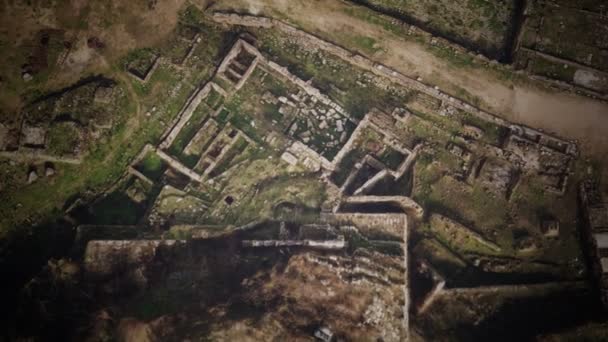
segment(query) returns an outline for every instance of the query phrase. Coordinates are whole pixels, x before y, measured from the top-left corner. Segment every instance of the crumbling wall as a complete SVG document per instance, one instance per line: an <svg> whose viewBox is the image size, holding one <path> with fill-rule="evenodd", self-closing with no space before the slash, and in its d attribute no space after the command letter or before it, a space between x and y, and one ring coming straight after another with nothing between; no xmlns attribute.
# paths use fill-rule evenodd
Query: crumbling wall
<svg viewBox="0 0 608 342"><path fill-rule="evenodd" d="M410 78L382 64L374 62L359 54L348 50L303 31L296 28L276 19L246 15L231 14L215 12L212 16L213 20L220 23L261 28L266 28L273 27L300 39L301 43L313 45L341 58L354 65L372 72L377 75L384 77L407 88L413 89L447 102L451 105L459 109L463 110L483 119L503 126L507 126L508 122L494 115L484 111L421 82Z"/></svg>
<svg viewBox="0 0 608 342"><path fill-rule="evenodd" d="M170 131L163 140L159 148L166 149L171 146L171 145L181 130L186 124L196 109L200 104L204 98L208 95L212 88L211 82L206 84L202 87L191 97L183 108L181 112L177 117L179 121L172 127Z"/></svg>

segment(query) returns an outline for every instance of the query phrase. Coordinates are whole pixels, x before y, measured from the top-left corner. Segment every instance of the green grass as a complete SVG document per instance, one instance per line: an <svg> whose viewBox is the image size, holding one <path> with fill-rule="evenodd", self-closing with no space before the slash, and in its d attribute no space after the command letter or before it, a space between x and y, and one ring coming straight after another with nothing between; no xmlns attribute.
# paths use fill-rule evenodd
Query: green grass
<svg viewBox="0 0 608 342"><path fill-rule="evenodd" d="M383 50L377 45L377 41L373 38L365 36L355 36L351 38L353 45L360 49L364 52L368 54L373 54L381 50Z"/></svg>
<svg viewBox="0 0 608 342"><path fill-rule="evenodd" d="M542 76L559 80L565 82L573 82L575 73L577 68L570 66L564 69L564 64L552 62L541 57L533 57L530 64L529 70L533 73Z"/></svg>
<svg viewBox="0 0 608 342"><path fill-rule="evenodd" d="M217 116L216 118L218 122L223 123L227 122L227 119L230 113L230 110L223 108Z"/></svg>
<svg viewBox="0 0 608 342"><path fill-rule="evenodd" d="M53 153L60 156L71 154L73 154L75 148L79 143L79 135L76 128L68 124L56 124L50 128L47 136L48 142L49 150Z"/></svg>
<svg viewBox="0 0 608 342"><path fill-rule="evenodd" d="M414 136L424 141L432 141L440 144L444 144L448 142L451 136L450 132L439 128L433 125L433 121L426 119L429 117L423 117L417 113L411 118L409 127L408 127Z"/></svg>
<svg viewBox="0 0 608 342"><path fill-rule="evenodd" d="M442 229L437 226L439 225L429 225L431 226L437 240L441 242L457 253L462 256L468 253L472 253L484 255L493 255L497 253L494 250L479 242L468 235L467 235L466 231L453 229L455 230Z"/></svg>
<svg viewBox="0 0 608 342"><path fill-rule="evenodd" d="M357 231L347 231L345 235L347 243L347 249L348 253L353 253L359 249L366 249L388 255L398 256L403 255L403 248L399 242L392 241L375 241ZM380 238L385 239L385 237L377 236ZM391 237L386 237L387 240Z"/></svg>
<svg viewBox="0 0 608 342"><path fill-rule="evenodd" d="M389 242L371 241L371 248L376 251L383 254L387 255L398 256L402 256L403 254L403 248L400 243L393 242Z"/></svg>
<svg viewBox="0 0 608 342"><path fill-rule="evenodd" d="M181 297L176 291L171 291L165 287L157 286L147 290L142 294L134 298L127 307L129 313L133 316L143 320L149 320L157 318L160 316L179 312L190 302Z"/></svg>
<svg viewBox="0 0 608 342"><path fill-rule="evenodd" d="M348 8L346 13L376 25L380 25L398 35L403 36L403 34L399 34L399 29L391 26L390 17L369 18L374 14L378 14L373 10L378 10L396 18L411 22L424 22L425 29L432 31L437 35L449 36L459 41L463 41L480 49L490 51L502 48L508 31L508 23L512 18L513 2L497 2L478 0L427 0L413 1L391 0L366 0L362 2L375 9L360 7Z"/></svg>
<svg viewBox="0 0 608 342"><path fill-rule="evenodd" d="M289 94L289 90L285 83L282 82L278 79L270 74L268 74L264 80L264 85L271 93L277 97L282 96L286 96ZM256 71L253 72L256 73Z"/></svg>
<svg viewBox="0 0 608 342"><path fill-rule="evenodd" d="M213 81L215 83L223 89L225 90L229 90L233 88L233 85L229 82L225 80L226 79L220 77L216 77Z"/></svg>
<svg viewBox="0 0 608 342"><path fill-rule="evenodd" d="M278 107L275 105L266 103L262 105L262 107L264 114L265 119L269 121L270 122L275 121L279 124L283 119L283 115L278 111Z"/></svg>
<svg viewBox="0 0 608 342"><path fill-rule="evenodd" d="M169 149L171 154L172 154L180 159L184 156L183 152L185 148L202 126L208 116L208 108L202 104L200 104L186 124L179 133L171 145Z"/></svg>
<svg viewBox="0 0 608 342"><path fill-rule="evenodd" d="M229 167L233 165L232 161L238 156L247 148L248 144L246 140L242 138L238 138L238 139L234 144L229 151L226 152L224 156L220 162L213 170L210 174L211 178L221 174L226 171Z"/></svg>
<svg viewBox="0 0 608 342"><path fill-rule="evenodd" d="M413 199L425 208L432 206L433 200L431 196L432 189L431 185L439 180L441 176L441 172L436 165L431 164L433 160L430 154L423 152L419 155L416 163L414 165L414 182Z"/></svg>
<svg viewBox="0 0 608 342"><path fill-rule="evenodd" d="M145 86L134 80L130 80L138 99L123 97L116 106L121 109L114 113L115 124L102 141L91 146L81 165L59 165L57 174L51 182L41 180L17 191L5 191L0 194L0 233L5 234L27 219L36 221L53 218L63 213L58 209L72 196L86 192L98 192L112 185L124 172L132 160L147 143L157 144L166 127L166 123L171 122L183 105L191 90L185 83L176 94L168 96L178 81L185 77L169 68L159 67ZM201 65L192 65L194 72L186 78L193 84L210 77L211 66L215 65L216 59L221 57L218 52L225 39L233 39L221 30L213 26L200 25L204 27L204 33L208 34L205 42L197 52ZM128 120L135 112L135 103L136 99L149 106L157 104L158 112L153 117L132 119L127 125ZM119 61L110 72L124 72L123 61ZM158 84L157 93L152 94L152 84ZM158 102L159 96L163 96L163 101Z"/></svg>
<svg viewBox="0 0 608 342"><path fill-rule="evenodd" d="M457 275L462 270L467 267L467 264L455 254L440 243L433 237L430 236L424 239L413 248L413 255L420 256L427 260L443 274L452 277ZM420 228L430 232L430 226L426 224Z"/></svg>
<svg viewBox="0 0 608 342"><path fill-rule="evenodd" d="M190 26L198 26L202 23L205 22L204 13L199 10L196 6L192 5L188 5L186 8L179 13L179 21L183 24Z"/></svg>
<svg viewBox="0 0 608 342"><path fill-rule="evenodd" d="M208 95L205 100L205 103L211 108L215 110L216 109L220 107L223 102L223 96L218 92L214 89L211 89L210 93Z"/></svg>
<svg viewBox="0 0 608 342"><path fill-rule="evenodd" d="M123 225L135 225L146 209L131 200L126 194L120 191L111 193L92 206L91 209L93 216L90 223L105 225L112 225L116 224Z"/></svg>
<svg viewBox="0 0 608 342"><path fill-rule="evenodd" d="M170 89L171 85L175 85L179 82L181 78L179 74L170 66L161 65L154 71L147 83L142 83L139 81L133 80L132 84L138 96L144 98L152 95L152 90L157 84L162 84L162 88L166 89Z"/></svg>
<svg viewBox="0 0 608 342"><path fill-rule="evenodd" d="M273 214L273 209L274 205L285 201L293 203L299 206L314 208L318 209L325 198L325 188L322 182L314 175L297 176L295 175L284 174L274 177L268 177L264 174L260 174L256 183L250 188L245 196L237 204L230 207L229 211L225 212L222 217L214 218L223 223L228 224L241 225L263 217L270 218ZM263 163L271 163L276 169L276 162L270 161Z"/></svg>
<svg viewBox="0 0 608 342"><path fill-rule="evenodd" d="M251 123L254 122L254 118L248 113L244 111L243 107L246 100L251 98L251 94L247 94L245 87L238 93L233 95L225 104L225 108L218 115L216 119L221 123L228 121L233 125L255 141L262 144L264 139L260 136L259 127Z"/></svg>
<svg viewBox="0 0 608 342"><path fill-rule="evenodd" d="M395 150L389 146L386 146L385 150L377 158L382 162L388 167L393 170L396 170L403 161L405 160L406 156Z"/></svg>
<svg viewBox="0 0 608 342"><path fill-rule="evenodd" d="M454 50L449 47L435 45L429 47L429 51L433 53L434 55L451 63L454 67L459 68L466 67L470 67L474 65L474 59L471 55L464 53L458 52Z"/></svg>
<svg viewBox="0 0 608 342"><path fill-rule="evenodd" d="M498 198L482 188L481 186L475 185L470 191L464 184L458 184L450 178L443 178L432 186L431 198L436 203L440 204L444 208L454 213L458 213L461 218L473 223L476 228L484 230L488 229L497 229L503 226L507 218L509 207L507 201L502 198Z"/></svg>
<svg viewBox="0 0 608 342"><path fill-rule="evenodd" d="M159 179L164 173L167 168L167 164L154 152L149 152L140 163L136 165L136 169L150 179L154 181Z"/></svg>
<svg viewBox="0 0 608 342"><path fill-rule="evenodd" d="M386 17L379 16L374 12L365 8L359 7L344 7L344 13L348 14L348 15L358 19L383 28L388 31L393 33L398 36L407 37L407 33L406 29L402 26L393 23Z"/></svg>
<svg viewBox="0 0 608 342"><path fill-rule="evenodd" d="M192 43L187 41L184 41L178 37L178 32L179 28L177 28L173 36L160 50L160 55L169 60L174 64L178 64L182 62L186 56Z"/></svg>
<svg viewBox="0 0 608 342"><path fill-rule="evenodd" d="M137 49L132 51L123 59L125 67L129 70L133 70L137 71L140 75L144 75L148 69L152 66L152 64L156 58L158 52L151 48L145 48L141 49Z"/></svg>
<svg viewBox="0 0 608 342"><path fill-rule="evenodd" d="M255 141L263 145L263 139L260 135L259 130L253 126L252 121L253 123L253 118L249 114L243 113L235 113L229 118L230 123L239 129L248 136Z"/></svg>

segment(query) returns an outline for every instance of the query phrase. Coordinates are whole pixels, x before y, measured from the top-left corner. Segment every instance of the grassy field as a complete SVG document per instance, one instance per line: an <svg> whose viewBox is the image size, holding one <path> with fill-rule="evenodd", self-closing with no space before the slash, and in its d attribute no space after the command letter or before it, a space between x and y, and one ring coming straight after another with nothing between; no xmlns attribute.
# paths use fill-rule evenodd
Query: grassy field
<svg viewBox="0 0 608 342"><path fill-rule="evenodd" d="M221 182L221 190L214 205L210 208L209 221L213 223L240 225L259 219L272 217L275 205L282 202L289 202L299 206L310 208L319 208L325 197L325 187L315 174L304 173L300 170L288 170L286 163L275 161L277 157L262 150L247 149L248 157L240 161L237 167L228 174L215 180ZM235 202L231 205L226 205L223 199L228 196L235 198Z"/></svg>
<svg viewBox="0 0 608 342"><path fill-rule="evenodd" d="M202 49L195 51L199 54L197 60L202 62L188 74L181 74L168 66L159 67L148 83L144 85L125 76L123 59L119 61L109 69L107 75L117 80L126 95L117 106L122 109L115 114L115 123L106 138L91 147L81 165L61 165L58 169L58 174L51 180L41 180L25 187L1 192L2 203L0 207L0 230L3 235L25 220L38 221L60 213L61 206L68 200L85 192L97 192L106 188L117 180L137 153L148 143L157 144L162 133L181 108L193 89L188 82L195 83L210 77L215 63L205 63L221 58L220 51L226 44L225 39L233 39L231 35L214 26L199 22L199 27L208 39ZM145 117L141 108L148 108L157 107L157 111L150 117Z"/></svg>
<svg viewBox="0 0 608 342"><path fill-rule="evenodd" d="M319 208L325 197L324 184L314 176L303 177L283 176L272 179L271 178L257 184L258 194L254 197L246 197L242 204L238 207L237 211L232 211L226 219L238 223L243 224L258 218L271 216L273 207L276 204L285 201L313 208ZM232 216L238 212L238 216Z"/></svg>
<svg viewBox="0 0 608 342"><path fill-rule="evenodd" d="M154 181L158 180L164 173L168 166L155 152L150 152L134 167L139 171L151 180Z"/></svg>
<svg viewBox="0 0 608 342"><path fill-rule="evenodd" d="M555 79L561 81L571 83L574 81L574 75L577 69L575 67L567 66L561 63L552 62L541 57L533 56L530 61L528 69L531 73L549 78Z"/></svg>
<svg viewBox="0 0 608 342"><path fill-rule="evenodd" d="M47 138L49 146L49 150L53 153L60 156L67 155L71 155L80 142L79 141L79 134L76 128L69 125L60 123L55 125L49 130Z"/></svg>
<svg viewBox="0 0 608 342"><path fill-rule="evenodd" d="M413 23L437 35L442 36L462 44L474 50L480 50L490 55L500 55L505 48L511 28L515 6L515 1L489 1L479 0L437 1L425 0L421 1L405 0L359 0L353 2L367 6L387 15L401 19L409 23Z"/></svg>

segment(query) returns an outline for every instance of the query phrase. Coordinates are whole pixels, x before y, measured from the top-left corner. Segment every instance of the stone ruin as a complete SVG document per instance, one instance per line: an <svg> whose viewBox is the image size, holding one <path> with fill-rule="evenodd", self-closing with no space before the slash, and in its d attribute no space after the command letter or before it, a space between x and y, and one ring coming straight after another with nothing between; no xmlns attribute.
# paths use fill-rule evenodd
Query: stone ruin
<svg viewBox="0 0 608 342"><path fill-rule="evenodd" d="M239 40L224 59L224 61L219 66L217 74L234 86L236 90L240 89L254 70L258 60L259 53L254 52L255 49L250 45L242 40Z"/></svg>
<svg viewBox="0 0 608 342"><path fill-rule="evenodd" d="M340 195L366 195L370 187L384 177L400 178L407 172L415 161L418 147L408 148L395 127L399 123L407 125L412 114L406 108L395 108L390 115L376 109L368 113L355 129L351 136L342 138L347 122L354 123L339 105L318 93L316 89L300 85L301 80L295 80L302 90L284 97L276 96L269 92L263 94L263 101L280 106L279 111L290 124L286 135L295 140L283 153L282 159L292 165L299 164L328 173L336 169L346 153L354 148L356 138L363 128L374 129L382 138L382 142L403 155L397 168L388 167L371 153L358 160L342 187ZM240 245L249 248L282 248L287 247L321 249L328 251L348 249L348 236L357 232L367 234L378 233L391 239L388 244L398 244L403 252L403 260L389 264L375 262L377 255L357 255L354 262L343 256L309 254L306 258L310 263L323 266L354 283L365 281L393 284L403 287L403 329L407 336L409 324L408 250L408 216L404 214L378 214L341 212L339 204L323 213L319 224L299 226L299 231L290 231L283 225L274 239L244 239ZM573 145L552 138L547 135L532 136L536 131L512 129L510 140L493 150L504 158L487 160L479 163L475 173L478 180L500 196L509 197L517 178L520 168L534 172L541 170L550 174L567 174ZM167 152L168 148L189 119L192 113L213 87L219 87L223 95L229 96L235 89L224 89L214 83L207 83L188 100L178 118L168 131L159 147L147 146L145 150L155 152L174 169L197 182L203 182L213 168L238 137L247 138L245 134L229 124L220 128L216 114L205 122L183 150L200 158L194 168L187 168ZM282 75L293 76L279 66L273 66L245 41L239 41L218 70L218 76L223 78L238 90L257 65L274 70L281 70ZM440 215L432 218L447 227L449 233L480 244L495 252L501 247L466 226ZM331 128L341 135L332 135L332 141L343 146L331 162L309 145L315 135ZM169 210L158 215L162 207L169 208L168 199L186 201L186 193L176 189L164 190L156 200L151 218L164 225L176 211ZM456 140L442 147L470 164L476 159L475 152L465 143ZM141 252L133 256L119 256L124 259L144 260L163 244L155 241L140 245L135 243L129 247ZM382 321L380 313L387 312L385 305L374 302L374 308L365 314L370 323ZM540 226L546 236L554 236L559 233L559 222L543 221ZM465 131L473 140L482 138L485 132L479 127L467 125ZM442 293L445 282L441 276L433 275L434 283L432 293ZM86 255L92 261L102 243L92 241ZM145 201L139 192L128 190L128 196L137 202ZM105 244L116 252L122 250L122 241ZM440 109L448 116L456 114L440 100ZM229 205L239 199L230 195L219 200ZM193 200L193 207L206 208L202 201ZM433 304L431 299L421 305L420 312ZM405 279L385 274L405 273ZM295 119L304 119L304 132ZM568 159L565 170L560 158ZM371 241L380 245L388 241ZM341 198L346 202L354 197ZM368 175L357 180L364 173Z"/></svg>
<svg viewBox="0 0 608 342"><path fill-rule="evenodd" d="M475 175L476 179L480 182L485 189L501 198L510 199L513 189L517 183L519 178L519 170L510 165L509 163L495 159L482 159L478 166L478 170Z"/></svg>
<svg viewBox="0 0 608 342"><path fill-rule="evenodd" d="M527 18L523 23L518 41L514 64L515 68L527 71L533 79L543 80L563 89L571 90L591 96L606 99L608 94L608 59L603 51L608 47L606 37L608 33L603 6L601 1L586 4L581 2L536 1L526 3Z"/></svg>
<svg viewBox="0 0 608 342"><path fill-rule="evenodd" d="M176 67L180 68L184 66L186 62L191 58L195 51L197 46L203 41L201 37L194 28L180 24L178 27L179 33L174 43L179 45L183 44L187 44L184 54L176 58L171 59L158 53L144 50L141 53L146 55L126 64L125 68L128 74L134 79L140 82L144 83L148 82L158 67L164 63L171 63Z"/></svg>
<svg viewBox="0 0 608 342"><path fill-rule="evenodd" d="M22 126L21 134L20 145L31 148L42 148L46 147L46 137L47 131L45 128L37 126L31 126L27 123Z"/></svg>
<svg viewBox="0 0 608 342"><path fill-rule="evenodd" d="M265 240L243 240L242 245L246 247L273 247L296 246L302 246L314 248L331 250L336 249L344 249L347 245L344 233L337 227L332 226L328 224L322 224L312 223L295 225L291 222L288 226L285 221L280 221L279 229L277 233Z"/></svg>
<svg viewBox="0 0 608 342"><path fill-rule="evenodd" d="M560 223L557 219L550 217L545 217L547 218L542 218L540 224L540 229L544 236L547 237L551 238L555 238L559 236L560 227Z"/></svg>
<svg viewBox="0 0 608 342"><path fill-rule="evenodd" d="M344 113L336 110L338 105L333 106L325 104L319 102L316 97L311 96L302 90L299 90L297 94L290 94L286 97L281 96L277 98L270 93L265 94L267 103L280 104L278 112L282 115L283 122L287 123L287 136L298 140L305 144L319 154L326 156L331 159L328 149L334 150L346 142L349 135L349 126L355 124Z"/></svg>
<svg viewBox="0 0 608 342"><path fill-rule="evenodd" d="M103 287L103 291L108 294L120 293L122 288L133 288L142 290L146 288L148 280L145 275L147 269L152 266L151 262L161 250L172 250L181 246L184 241L170 240L92 240L87 243L84 255L84 263L86 275L98 282L103 282L113 278L113 282Z"/></svg>
<svg viewBox="0 0 608 342"><path fill-rule="evenodd" d="M114 87L108 86L101 86L96 89L96 90L94 94L94 102L104 104L109 104L112 100L112 98Z"/></svg>
<svg viewBox="0 0 608 342"><path fill-rule="evenodd" d="M305 271L335 276L339 282L322 282L317 285L340 294L345 284L357 288L359 295L371 293L370 304L366 304L361 313L368 327L374 327L385 341L401 341L409 337L409 291L407 261L407 220L405 214L360 214L356 215L339 213L326 216L319 222L312 224L298 224L281 221L277 230L270 235L265 229L269 222L256 221L219 235L194 234L191 239L203 239L227 237L239 240L244 249L300 248L291 250L294 255L289 261L305 266ZM77 242L83 246L84 260L84 270L86 278L100 285L99 290L108 295L120 293L122 287L132 291L145 289L153 280L146 275L157 263L159 257L173 258L178 250L187 250L193 241L168 239L160 240L143 240L132 234L139 228L135 226L78 226ZM397 240L390 242L404 254L400 255L384 254L372 251L358 250L351 255L344 252L351 242L369 243L384 247L389 241L368 240L360 231L372 232L377 229L393 234ZM133 240L119 239L103 239L104 232L113 231L132 236ZM317 330L317 335L331 338L332 332L327 327ZM179 226L186 228L198 229L197 226ZM256 240L250 237L268 237ZM218 227L210 227L213 232Z"/></svg>
<svg viewBox="0 0 608 342"><path fill-rule="evenodd" d="M10 127L0 123L0 154L4 157L18 161L27 160L33 160L38 162L67 163L77 164L81 162L88 144L99 138L112 127L114 119L116 99L124 94L115 85L114 81L100 77L93 77L82 80L75 85L51 94L29 104L22 111L18 121Z"/></svg>
<svg viewBox="0 0 608 342"><path fill-rule="evenodd" d="M509 153L508 158L512 163L526 171L534 173L538 175L538 179L543 183L546 190L556 193L561 194L565 192L572 162L578 155L578 151L575 144L564 141L525 127L517 126L511 126L511 132L504 146L504 150Z"/></svg>
<svg viewBox="0 0 608 342"><path fill-rule="evenodd" d="M608 250L608 209L599 188L599 183L595 180L589 179L581 182L579 190L580 202L583 207L583 223L582 236L585 243L586 250L584 251L588 258L590 263L590 273L593 279L595 286L599 292L601 300L604 310L608 310L608 257L606 257Z"/></svg>
<svg viewBox="0 0 608 342"><path fill-rule="evenodd" d="M417 153L421 146L417 146L413 149L409 149L402 140L400 134L395 128L395 122L399 120L407 122L403 111L395 109L391 115L385 113L377 109L372 109L360 122L346 144L341 149L333 162L334 175L337 169L345 167L341 162L345 155L354 149L359 147L354 145L366 129L370 129L380 135L381 139L379 143L391 149L400 155L400 160L398 165L389 167L372 154L367 154L361 159L356 162L343 183L334 185L339 187L341 193L349 195L362 195L366 194L377 184L387 179L398 180L409 172L415 161ZM333 181L331 176L328 178Z"/></svg>
<svg viewBox="0 0 608 342"><path fill-rule="evenodd" d="M160 56L150 53L147 59L143 61L134 61L127 65L126 69L129 75L133 77L134 79L143 83L146 83L150 78L156 69L159 65L160 61Z"/></svg>
<svg viewBox="0 0 608 342"><path fill-rule="evenodd" d="M412 296L413 298L412 305L418 315L424 314L427 309L431 306L436 298L443 290L446 284L445 277L438 272L431 264L423 260L415 260L412 272L413 283L412 290Z"/></svg>

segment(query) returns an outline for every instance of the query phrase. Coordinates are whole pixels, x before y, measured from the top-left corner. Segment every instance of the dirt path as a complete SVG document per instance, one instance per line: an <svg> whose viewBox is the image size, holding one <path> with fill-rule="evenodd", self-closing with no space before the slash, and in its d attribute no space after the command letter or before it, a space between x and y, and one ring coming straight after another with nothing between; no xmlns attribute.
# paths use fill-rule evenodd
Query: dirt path
<svg viewBox="0 0 608 342"><path fill-rule="evenodd" d="M135 103L136 107L135 115L134 116L136 119L140 117L142 113L141 105L141 101L138 95L133 88L133 87L128 77L123 73L114 73L113 76L118 79L119 79L121 83L125 86L131 100Z"/></svg>
<svg viewBox="0 0 608 342"><path fill-rule="evenodd" d="M303 29L338 43L346 36L361 36L373 38L381 50L369 57L394 68L409 76L422 77L425 83L439 86L443 90L456 96L463 90L482 100L486 109L510 121L516 122L556 133L563 137L579 141L584 156L592 155L598 158L608 157L608 104L566 93L551 92L531 84L515 84L501 79L484 69L468 67L457 68L428 51L423 44L401 38L376 25L355 19L345 12L349 6L339 1L273 0L223 0L218 3L220 9L238 8L254 14L273 16L280 19L289 17L292 23L297 24Z"/></svg>

